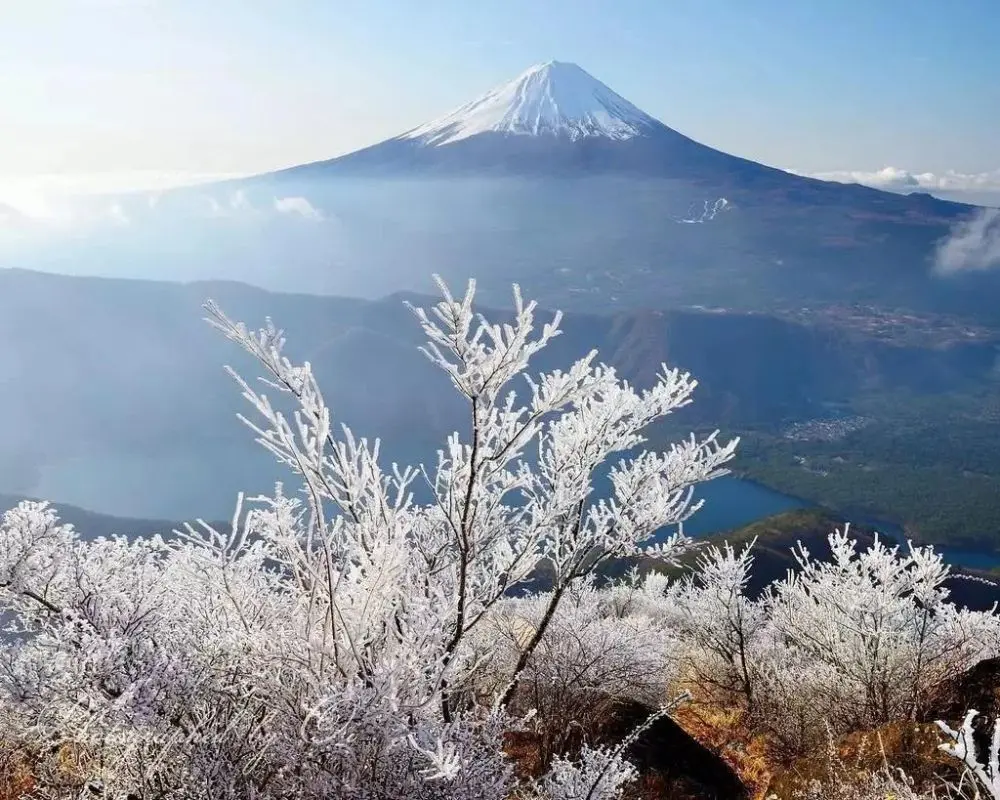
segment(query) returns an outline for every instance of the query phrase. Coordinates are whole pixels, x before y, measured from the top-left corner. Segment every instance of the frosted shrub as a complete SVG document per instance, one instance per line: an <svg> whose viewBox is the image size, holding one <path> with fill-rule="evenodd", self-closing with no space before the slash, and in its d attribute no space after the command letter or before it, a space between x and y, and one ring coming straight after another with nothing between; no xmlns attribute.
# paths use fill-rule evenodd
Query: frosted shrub
<svg viewBox="0 0 1000 800"><path fill-rule="evenodd" d="M444 299L429 310L413 309L429 343L424 351L468 403L470 436L451 435L429 468L384 467L378 446L336 426L308 363L295 364L284 355L284 339L271 324L255 333L208 305L215 326L258 360L266 378L260 385L237 379L257 417L246 420L259 439L301 482L300 490L238 506L230 533L192 525L172 539L84 541L43 505L26 503L5 515L0 530L0 607L9 623L0 655L0 725L20 733L42 776L51 764L65 766L66 796L219 798L509 798L517 782L503 750L503 733L519 725L510 704L525 680L575 665L580 655L627 645L628 629L653 649L644 656L632 648L613 654L583 680L653 697L670 659L655 623L642 612L619 617L603 612L581 628L583 610L603 601L583 581L608 559L645 553L671 559L688 544L680 534L646 547L653 531L682 522L696 509L691 487L722 473L736 445L692 438L661 453L641 451L643 428L689 402L695 383L687 374L665 369L650 389L638 392L590 354L563 370L531 376L528 360L559 333L560 316L536 329L535 306L514 293L515 314L507 324L493 324L473 313L474 285L458 300L441 284ZM538 786L554 798L615 796L632 774L617 750L583 749L578 758L557 758ZM484 651L482 631L501 629L511 606L504 598L545 566L552 589L524 606L529 624L500 659ZM610 497L592 497L594 471L610 462ZM417 481L430 490L430 502L417 503L412 490ZM646 684L636 683L635 667L651 669ZM37 788L51 797L63 791L50 782Z"/></svg>
<svg viewBox="0 0 1000 800"><path fill-rule="evenodd" d="M863 551L845 528L830 535L831 559L819 561L800 545L795 553L798 568L756 600L746 596L752 567L752 549L709 548L698 558L694 574L668 589L667 615L682 644L685 665L702 696L747 710L746 723L768 730L789 753L802 753L821 745L827 735L874 727L896 720L920 718L945 680L1000 652L1000 616L956 608L944 584L950 573L942 558L929 547L889 547L879 540Z"/></svg>
<svg viewBox="0 0 1000 800"><path fill-rule="evenodd" d="M598 590L592 581L584 581L568 590L549 624L548 631L522 672L510 706L519 712L532 715L530 727L536 735L542 763L575 747L612 715L617 701L627 699L655 707L665 698L679 661L677 639L663 620L664 580L656 574L644 580L633 579ZM485 629L484 646L492 652L493 663L487 672L501 678L508 674L522 642L533 633L552 597L547 593L508 602L492 627Z"/></svg>
<svg viewBox="0 0 1000 800"><path fill-rule="evenodd" d="M888 547L878 539L868 550L860 551L846 528L830 536L831 561L816 561L801 545L796 554L799 570L776 585L771 612L771 624L792 654L792 665L802 664L829 679L807 681L810 702L837 731L879 726L895 719L915 719L944 680L1000 651L1000 617L958 608L948 600L949 591L943 586L950 569L931 547ZM794 680L795 669L779 673L794 682L788 691L802 692L803 685Z"/></svg>
<svg viewBox="0 0 1000 800"><path fill-rule="evenodd" d="M701 553L696 562L694 574L672 587L667 605L672 622L687 645L687 660L695 679L703 689L721 693L724 699L736 696L742 699L748 710L753 710L761 666L761 634L767 621L765 602L747 597L753 561L753 542L737 553L728 543L721 548L713 546Z"/></svg>
<svg viewBox="0 0 1000 800"><path fill-rule="evenodd" d="M609 749L584 746L576 762L557 757L548 773L539 783L541 793L552 800L608 800L620 796L621 789L635 778L635 770L629 764L621 762L616 752Z"/></svg>

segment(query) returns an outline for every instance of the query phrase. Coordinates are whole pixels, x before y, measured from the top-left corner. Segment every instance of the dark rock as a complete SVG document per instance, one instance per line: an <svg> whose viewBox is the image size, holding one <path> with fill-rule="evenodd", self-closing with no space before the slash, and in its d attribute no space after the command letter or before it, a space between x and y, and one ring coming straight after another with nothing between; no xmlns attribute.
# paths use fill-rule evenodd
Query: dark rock
<svg viewBox="0 0 1000 800"><path fill-rule="evenodd" d="M640 772L640 780L630 790L633 797L662 797L680 800L741 800L751 795L734 771L724 759L701 744L670 717L659 718L648 730L642 733L627 751L627 756ZM594 740L602 745L621 741L655 711L639 702L622 701L617 703L594 734Z"/></svg>

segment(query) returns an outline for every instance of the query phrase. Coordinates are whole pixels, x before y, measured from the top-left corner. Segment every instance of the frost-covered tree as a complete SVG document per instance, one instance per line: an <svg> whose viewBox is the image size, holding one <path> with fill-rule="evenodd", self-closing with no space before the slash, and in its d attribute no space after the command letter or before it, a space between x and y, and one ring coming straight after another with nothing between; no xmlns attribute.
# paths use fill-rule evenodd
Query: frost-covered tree
<svg viewBox="0 0 1000 800"><path fill-rule="evenodd" d="M26 503L5 515L0 533L0 608L10 622L0 654L0 698L4 726L22 733L23 746L36 764L59 763L67 785L108 797L247 798L508 798L517 783L503 749L503 735L520 724L509 705L540 648L563 653L560 608L588 576L610 559L644 553L670 559L688 544L679 533L651 545L651 535L693 514L692 487L722 473L736 443L690 439L663 452L642 451L644 428L689 402L695 383L687 374L665 368L651 388L638 392L590 354L565 369L532 376L528 361L559 333L560 317L536 327L535 308L515 289L512 321L493 324L475 313L472 283L463 298L454 298L442 283L443 300L429 310L413 309L428 341L424 352L448 377L469 408L468 436L451 435L429 467L405 468L381 463L378 446L335 424L309 364L286 358L282 334L271 323L255 333L209 304L212 323L257 360L265 376L261 385L237 378L257 417L245 419L262 443L299 478L301 491L239 504L229 533L192 525L169 539L84 541L43 505ZM584 749L577 758L555 758L551 773L534 787L554 797L614 797L632 773L618 750ZM500 673L482 646L482 632L503 624L507 596L543 572L549 583ZM586 633L590 642L621 641L622 632L609 623ZM609 496L595 497L595 474L610 465ZM429 493L429 503L414 500L417 483Z"/></svg>
<svg viewBox="0 0 1000 800"><path fill-rule="evenodd" d="M699 554L693 574L667 589L666 612L684 655L685 672L699 699L745 710L741 723L766 730L792 754L820 747L826 737L897 720L923 718L941 684L981 660L1000 653L1000 618L994 613L974 612L954 606L944 583L951 573L939 554L929 547L889 547L879 540L862 550L847 528L829 536L830 558L818 559L800 545L794 552L796 568L757 599L747 595L752 567L752 548L712 547Z"/></svg>
<svg viewBox="0 0 1000 800"><path fill-rule="evenodd" d="M294 493L279 485L273 497L238 502L228 531L195 524L166 538L85 540L44 504L23 503L0 520L0 735L20 752L2 754L32 768L35 797L393 800L397 798L600 800L616 797L636 773L622 756L640 730L616 745L575 736L620 697L669 711L677 684L754 712L743 718L795 752L843 731L921 715L941 682L1000 650L1000 617L955 608L944 586L949 570L931 548L859 547L846 530L832 534L830 561L797 549L797 569L760 597L749 597L752 549L709 548L697 559L693 575L673 584L658 573L601 586L593 576L612 559L644 554L672 560L691 545L679 532L656 538L694 512L693 486L723 473L736 444L691 438L663 452L644 452L644 428L689 402L695 381L666 367L651 388L638 392L590 354L563 370L534 375L529 360L559 333L560 316L536 326L535 307L514 294L514 316L498 325L474 313L474 287L457 299L442 285L443 301L414 313L427 338L425 353L449 378L468 409L467 422L443 444L434 464L412 468L384 464L379 446L335 425L309 364L292 363L273 324L253 332L209 304L211 322L258 361L263 384L236 377L255 414L244 421L299 482ZM996 798L996 746L981 760L972 749L971 717L946 746ZM512 735L525 731L541 742L542 774L518 778L507 754ZM885 775L836 789L844 796L918 795Z"/></svg>
<svg viewBox="0 0 1000 800"><path fill-rule="evenodd" d="M627 580L598 589L593 580L585 580L567 590L549 625L548 631L521 673L511 706L517 714L532 714L530 726L542 764L577 748L587 735L614 714L616 705L622 698L654 707L661 703L676 675L680 653L676 633L668 622L664 592L666 579L655 573L642 580L630 575ZM501 611L482 632L482 650L491 654L483 675L501 684L551 602L551 592L506 601Z"/></svg>
<svg viewBox="0 0 1000 800"><path fill-rule="evenodd" d="M668 595L671 620L688 647L688 660L693 669L696 680L704 687L719 690L725 695L740 695L748 710L753 709L760 665L759 639L768 619L765 601L749 597L747 593L752 571L755 540L737 552L728 542L721 547L711 546L698 556L693 574L674 586Z"/></svg>
<svg viewBox="0 0 1000 800"><path fill-rule="evenodd" d="M830 536L831 559L814 559L801 545L795 553L799 568L776 586L769 616L776 633L795 654L783 675L794 674L796 664L805 663L811 676L804 676L810 701L830 716L830 722L846 729L875 726L897 719L915 718L932 693L946 678L997 652L1000 638L999 617L960 609L948 600L949 593L944 584L951 571L943 558L930 547L888 547L878 538L870 548L861 552L846 528Z"/></svg>

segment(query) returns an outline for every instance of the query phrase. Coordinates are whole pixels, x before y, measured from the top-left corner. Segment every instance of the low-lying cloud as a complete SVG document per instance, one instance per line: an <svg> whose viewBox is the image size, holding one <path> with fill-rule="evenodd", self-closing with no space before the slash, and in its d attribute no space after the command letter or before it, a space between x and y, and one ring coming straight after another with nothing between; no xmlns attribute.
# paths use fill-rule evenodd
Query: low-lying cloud
<svg viewBox="0 0 1000 800"><path fill-rule="evenodd" d="M308 201L309 200L301 196L276 198L274 205L276 212L287 214L296 214L308 219L319 221L323 219L323 213Z"/></svg>
<svg viewBox="0 0 1000 800"><path fill-rule="evenodd" d="M209 217L221 218L254 215L258 212L244 190L240 189L232 192L225 198L221 199L211 195L204 196L208 207L207 213Z"/></svg>
<svg viewBox="0 0 1000 800"><path fill-rule="evenodd" d="M984 209L969 219L957 224L949 236L940 243L935 254L935 269L938 274L949 275L966 272L983 271L1000 268L1000 209Z"/></svg>
<svg viewBox="0 0 1000 800"><path fill-rule="evenodd" d="M28 216L45 217L51 203L94 195L111 195L133 192L157 192L180 187L192 186L235 178L241 175L230 173L198 173L151 171L134 171L115 173L59 173L0 177L0 203L13 208Z"/></svg>
<svg viewBox="0 0 1000 800"><path fill-rule="evenodd" d="M130 224L131 220L120 203L117 202L112 204L108 211L108 215L112 222L120 226L125 226Z"/></svg>
<svg viewBox="0 0 1000 800"><path fill-rule="evenodd" d="M158 205L160 192L175 188L193 186L238 177L228 173L180 173L144 171L138 172L84 174L80 173L0 176L0 229L41 232L110 223L121 227L134 221L132 211L114 197L134 192L150 192L145 201L149 211L154 211ZM235 211L246 211L237 198L231 205Z"/></svg>
<svg viewBox="0 0 1000 800"><path fill-rule="evenodd" d="M819 179L844 183L856 183L888 191L906 194L918 191L928 192L948 199L965 201L979 204L1000 205L1000 169L976 173L964 173L952 170L941 173L927 172L914 172L892 166L888 166L876 171L849 170L812 173L811 176Z"/></svg>

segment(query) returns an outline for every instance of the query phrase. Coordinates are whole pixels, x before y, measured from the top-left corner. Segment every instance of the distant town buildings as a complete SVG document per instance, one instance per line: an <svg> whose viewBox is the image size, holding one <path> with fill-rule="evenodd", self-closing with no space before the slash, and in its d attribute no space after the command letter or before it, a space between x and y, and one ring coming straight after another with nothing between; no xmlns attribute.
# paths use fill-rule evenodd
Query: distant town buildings
<svg viewBox="0 0 1000 800"><path fill-rule="evenodd" d="M824 419L814 419L796 423L785 429L782 433L783 438L792 441L836 441L845 437L851 433L861 429L873 421L869 418L860 415L840 418Z"/></svg>

